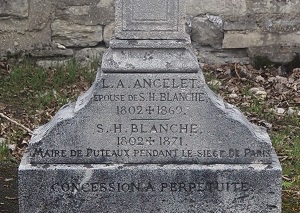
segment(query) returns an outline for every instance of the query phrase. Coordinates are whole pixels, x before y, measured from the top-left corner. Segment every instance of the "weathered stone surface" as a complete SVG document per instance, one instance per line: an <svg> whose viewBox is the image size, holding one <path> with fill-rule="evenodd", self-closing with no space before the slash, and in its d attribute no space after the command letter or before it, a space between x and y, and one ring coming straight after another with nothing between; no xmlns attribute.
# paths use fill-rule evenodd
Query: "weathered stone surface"
<svg viewBox="0 0 300 213"><path fill-rule="evenodd" d="M208 17L197 17L193 19L192 24L193 28L192 30L191 39L195 42L200 45L207 45L218 48L222 46L223 36L223 27L216 26L215 24L208 19Z"/></svg>
<svg viewBox="0 0 300 213"><path fill-rule="evenodd" d="M105 55L105 60L103 60L102 69L105 72L124 72L139 73L144 72L148 73L151 72L155 73L166 72L188 73L197 72L198 69L197 60L191 50L182 47L180 48L163 48L155 45L163 43L157 40L152 41L147 43L154 46L147 48L144 46L138 47L138 42L131 42L136 44L127 46L136 47L131 49L126 49L123 45L117 49L110 49ZM179 42L163 42L166 44L177 46Z"/></svg>
<svg viewBox="0 0 300 213"><path fill-rule="evenodd" d="M54 9L54 2L58 0L42 0L37 2L30 4L30 11L35 11L30 13L26 19L16 19L16 18L0 20L0 39L1 43L0 48L0 52L5 54L9 52L17 54L21 52L29 52L37 49L41 49L37 46L51 46L51 32L50 23L51 15ZM12 2L19 2L15 0L8 4L13 4L17 7L22 7L25 5L21 4L16 4ZM18 43L18 45L14 44Z"/></svg>
<svg viewBox="0 0 300 213"><path fill-rule="evenodd" d="M8 17L23 18L27 18L29 13L29 11L28 0L20 0L8 1L2 0L0 3L0 17Z"/></svg>
<svg viewBox="0 0 300 213"><path fill-rule="evenodd" d="M283 20L278 20L274 21L274 28L277 29L278 32L285 32L300 31L300 16L296 17L290 18L292 17L281 19Z"/></svg>
<svg viewBox="0 0 300 213"><path fill-rule="evenodd" d="M114 0L94 0L92 1L60 1L58 5L58 9L56 12L57 17L60 19L82 25L106 25L110 23L110 22L114 20Z"/></svg>
<svg viewBox="0 0 300 213"><path fill-rule="evenodd" d="M18 54L20 51L23 52L27 50L29 51L35 48L33 47L38 44L47 46L51 45L51 34L50 25L47 27L42 31L26 33L18 32L9 32L1 34L0 35L1 46L0 47L0 52L8 53L7 52ZM16 47L16 43L17 41L18 45Z"/></svg>
<svg viewBox="0 0 300 213"><path fill-rule="evenodd" d="M265 13L267 14L276 13L280 14L285 13L292 14L299 13L300 9L300 2L296 0L281 1L263 0L247 0L247 7L249 11L249 13Z"/></svg>
<svg viewBox="0 0 300 213"><path fill-rule="evenodd" d="M271 163L271 154L272 149L270 140L266 132L250 124L235 107L224 103L215 96L205 85L201 74L133 74L112 74L100 72L93 87L74 104L62 108L50 123L38 129L32 138L29 149L31 155L30 162L35 163L71 163L75 161L79 163L211 163Z"/></svg>
<svg viewBox="0 0 300 213"><path fill-rule="evenodd" d="M116 38L121 39L187 39L188 37L185 32L185 0L153 0L150 2L147 0L132 0L128 1L124 0L116 0Z"/></svg>
<svg viewBox="0 0 300 213"><path fill-rule="evenodd" d="M226 32L224 35L223 48L244 48L263 45L262 34L261 34L257 32Z"/></svg>
<svg viewBox="0 0 300 213"><path fill-rule="evenodd" d="M222 165L218 164L212 165L127 165L122 164L110 165L77 165L73 164L51 165L29 165L28 156L24 156L18 174L23 178L19 180L20 206L20 213L35 212L57 212L71 212L75 213L88 212L94 213L107 212L142 213L146 212L165 213L208 212L213 213L217 212L262 213L281 213L281 169L277 157L273 156L274 162L269 165Z"/></svg>
<svg viewBox="0 0 300 213"><path fill-rule="evenodd" d="M59 60L57 59L39 59L41 60L37 60L36 65L42 67L46 69L54 67L61 67L66 65L72 60L70 59Z"/></svg>
<svg viewBox="0 0 300 213"><path fill-rule="evenodd" d="M68 22L61 20L55 20L52 24L52 37L53 41L62 44L67 47L88 47L95 46L101 42L103 41L103 27L101 26L87 26L75 24L71 24Z"/></svg>
<svg viewBox="0 0 300 213"><path fill-rule="evenodd" d="M247 0L221 0L223 1L217 0L200 0L202 1L196 0L187 0L187 14L193 16L204 15L208 14L221 15L233 15L233 14L237 16L240 15L244 15L247 11Z"/></svg>
<svg viewBox="0 0 300 213"><path fill-rule="evenodd" d="M18 0L10 0L0 5L0 36L2 40L0 47L0 55L6 55L7 52L12 52L18 54L25 51L29 53L33 50L39 49L40 45L45 46L55 39L55 35L52 39L50 24L55 20L60 20L66 22L69 27L74 27L74 31L78 31L77 26L96 26L103 25L104 31L101 33L107 46L112 29L110 24L114 19L114 0L108 0ZM209 16L219 17L225 23L224 30L230 32L239 31L247 34L249 30L255 33L271 36L272 42L269 41L270 38L258 37L257 39L268 40L268 43L257 43L255 47L268 48L283 45L292 48L299 45L297 32L300 31L299 11L300 3L295 0L286 1L254 0L187 0L187 9L188 15L191 20L198 17ZM197 46L203 46L201 37L205 38L212 33L210 26L200 31L197 29L193 29L194 32L199 31L199 35L193 35L194 43ZM288 54L280 52L275 54L276 50L274 48L273 54L277 61L284 62L289 58ZM225 40L226 48L243 48L246 50L250 47L244 45L243 37L241 45L234 44L233 46ZM73 48L88 48L92 46L83 41L83 45L71 44ZM232 58L228 54L229 61L236 61L240 62L245 61L243 57ZM160 4L157 10L157 14L163 8L160 1L151 1L151 4ZM291 35L292 42L289 41L290 37L282 38L281 35L286 35L289 33L296 33L295 36ZM215 64L225 60L222 58L215 57ZM212 57L206 57L208 62L214 61ZM213 46L217 52L220 46ZM168 39L175 35L171 32ZM155 28L164 24L155 24ZM173 22L169 19L165 24ZM137 37L141 36L136 33L133 34ZM154 36L148 36L151 40ZM250 54L246 60L249 61ZM13 45L17 42L18 46ZM138 3L142 0L136 0Z"/></svg>
<svg viewBox="0 0 300 213"><path fill-rule="evenodd" d="M104 47L99 47L97 48L85 48L80 50L76 52L75 57L76 61L80 63L81 65L85 66L89 66L96 61L100 61L102 58L103 53L108 49Z"/></svg>
<svg viewBox="0 0 300 213"><path fill-rule="evenodd" d="M50 49L44 49L32 51L31 56L38 58L47 57L72 57L74 55L74 51L70 49L64 49L66 50L60 49L48 48Z"/></svg>
<svg viewBox="0 0 300 213"><path fill-rule="evenodd" d="M253 20L247 20L249 21L237 22L238 21L232 22L225 22L224 25L224 30L229 31L240 31L238 30L242 31L251 30L256 30L258 27L255 21Z"/></svg>
<svg viewBox="0 0 300 213"><path fill-rule="evenodd" d="M104 41L107 47L109 47L109 45L110 41L114 34L115 26L115 22L113 22L109 24L104 27L103 38Z"/></svg>
<svg viewBox="0 0 300 213"><path fill-rule="evenodd" d="M28 23L24 25L28 28L25 30L32 32L36 32L43 31L50 26L51 21L55 18L54 16L56 9L56 5L59 0L31 0L30 7L30 11L34 11L29 13L30 14L28 18ZM36 41L37 45L39 42ZM51 40L51 36L50 34L50 38Z"/></svg>
<svg viewBox="0 0 300 213"><path fill-rule="evenodd" d="M269 33L263 33L255 31L256 32L243 32L235 31L233 32L228 32L224 34L223 48L246 48L250 47L267 46L278 44L285 45L292 45L297 44L300 42L300 38L299 34L300 32L296 32L284 34L276 35Z"/></svg>
<svg viewBox="0 0 300 213"><path fill-rule="evenodd" d="M200 63L206 63L218 65L223 65L227 63L234 63L249 64L250 60L247 53L245 49L219 49L217 50L211 47L203 46L196 46L197 50L196 55Z"/></svg>

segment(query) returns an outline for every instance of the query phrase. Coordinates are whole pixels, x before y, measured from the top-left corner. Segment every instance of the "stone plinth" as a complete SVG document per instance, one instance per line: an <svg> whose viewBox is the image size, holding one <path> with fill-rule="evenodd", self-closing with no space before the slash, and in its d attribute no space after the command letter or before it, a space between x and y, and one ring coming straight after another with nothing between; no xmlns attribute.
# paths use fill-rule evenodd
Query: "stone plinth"
<svg viewBox="0 0 300 213"><path fill-rule="evenodd" d="M115 213L119 212L130 213L202 213L231 212L248 213L252 212L259 213L281 213L281 168L276 156L272 155L274 162L268 165L256 164L241 165L243 164L227 165L220 164L208 165L193 164L189 165L161 165L157 164L149 165L134 165L118 164L112 165L90 164L71 164L51 165L47 164L31 165L27 156L23 159L18 173L22 178L19 183L21 212L65 212L80 213L84 212L97 213Z"/></svg>

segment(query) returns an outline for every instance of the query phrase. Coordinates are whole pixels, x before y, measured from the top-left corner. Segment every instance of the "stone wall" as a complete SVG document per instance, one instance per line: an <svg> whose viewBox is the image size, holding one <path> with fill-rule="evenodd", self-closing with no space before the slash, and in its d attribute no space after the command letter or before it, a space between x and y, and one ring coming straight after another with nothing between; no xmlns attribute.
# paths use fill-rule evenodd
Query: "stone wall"
<svg viewBox="0 0 300 213"><path fill-rule="evenodd" d="M234 62L249 63L254 56L267 56L275 62L288 62L294 57L296 53L300 53L300 1L296 0L187 0L187 29L190 34L200 61L220 64L228 62ZM114 26L114 0L108 0L0 0L0 56L5 57L9 55L22 55L27 54L37 59L38 63L45 66L54 65L58 63L63 63L73 57L84 64L101 55L108 45Z"/></svg>

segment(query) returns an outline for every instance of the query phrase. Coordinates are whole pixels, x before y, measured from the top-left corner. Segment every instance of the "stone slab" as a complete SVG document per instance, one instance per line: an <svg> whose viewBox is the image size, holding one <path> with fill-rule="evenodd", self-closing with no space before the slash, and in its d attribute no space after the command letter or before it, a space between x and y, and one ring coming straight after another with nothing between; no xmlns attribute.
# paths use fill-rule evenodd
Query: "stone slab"
<svg viewBox="0 0 300 213"><path fill-rule="evenodd" d="M116 0L115 8L116 12L116 38L121 39L180 39L189 38L185 32L185 0L154 0L150 1L146 0Z"/></svg>
<svg viewBox="0 0 300 213"><path fill-rule="evenodd" d="M60 17L58 18L69 22L81 25L89 25L87 26L96 25L106 25L110 23L110 22L114 20L114 0L79 0L75 1L65 0L61 0L57 2L56 17Z"/></svg>
<svg viewBox="0 0 300 213"><path fill-rule="evenodd" d="M222 163L226 164L257 163L271 163L271 153L273 149L268 135L265 130L251 124L237 108L222 101L206 86L202 72L196 73L134 73L104 73L99 69L96 79L92 87L74 103L64 106L55 116L51 122L37 129L34 133L29 145L31 163L124 163L143 163L147 164L156 163L196 163L203 164Z"/></svg>
<svg viewBox="0 0 300 213"><path fill-rule="evenodd" d="M90 26L75 24L71 24L65 20L61 20L57 19L52 24L52 40L57 43L61 44L67 47L87 47L96 46L103 41L103 27L100 25L94 26Z"/></svg>
<svg viewBox="0 0 300 213"><path fill-rule="evenodd" d="M120 73L196 73L199 69L197 59L191 47L191 43L190 39L164 40L129 40L113 39L110 43L110 48L104 56L101 68L103 72Z"/></svg>
<svg viewBox="0 0 300 213"><path fill-rule="evenodd" d="M247 6L248 2L255 2L250 4L254 4L258 1L248 0L221 0L223 1L217 0L187 0L187 14L194 17L200 15L212 14L224 16L231 16L234 14L235 16L239 16L244 15L247 13Z"/></svg>
<svg viewBox="0 0 300 213"><path fill-rule="evenodd" d="M220 213L230 212L247 213L253 212L258 213L281 213L281 168L276 155L273 155L273 163L269 165L254 164L250 165L223 165L219 164L211 165L126 165L122 164L114 165L87 164L83 165L68 164L56 165L41 164L37 165L31 165L27 154L22 160L19 170L19 185L20 213L37 212L59 213L63 212L80 213L84 212L97 213L115 213L119 212L128 213Z"/></svg>
<svg viewBox="0 0 300 213"><path fill-rule="evenodd" d="M266 48L267 46L276 45L280 45L285 46L289 45L294 46L300 43L300 31L296 32L280 34L281 35L275 35L270 33L266 33L257 31L252 32L232 31L231 31L224 33L223 48L226 48L230 49L237 48L261 47ZM240 42L235 42L238 41Z"/></svg>
<svg viewBox="0 0 300 213"><path fill-rule="evenodd" d="M221 47L224 35L223 32L223 27L220 27L215 24L211 21L209 19L206 15L205 17L196 17L192 20L192 24L193 28L191 35L191 39L198 44L200 44L204 46Z"/></svg>
<svg viewBox="0 0 300 213"><path fill-rule="evenodd" d="M275 1L263 0L257 1L247 0L247 7L249 11L248 13L253 14L287 14L292 15L290 14L295 14L299 13L300 9L300 2L295 0L293 1Z"/></svg>
<svg viewBox="0 0 300 213"><path fill-rule="evenodd" d="M191 47L191 41L190 39L182 40L136 40L126 40L112 39L110 42L110 47L113 49L162 49L186 49Z"/></svg>
<svg viewBox="0 0 300 213"><path fill-rule="evenodd" d="M138 48L133 47L130 49L109 49L106 53L103 58L102 67L103 72L126 73L194 73L198 71L197 59L191 49L180 48Z"/></svg>
<svg viewBox="0 0 300 213"><path fill-rule="evenodd" d="M29 7L28 0L15 0L13 1L1 1L0 6L0 12L1 16L0 17L9 17L11 16L17 18L27 18L29 13Z"/></svg>

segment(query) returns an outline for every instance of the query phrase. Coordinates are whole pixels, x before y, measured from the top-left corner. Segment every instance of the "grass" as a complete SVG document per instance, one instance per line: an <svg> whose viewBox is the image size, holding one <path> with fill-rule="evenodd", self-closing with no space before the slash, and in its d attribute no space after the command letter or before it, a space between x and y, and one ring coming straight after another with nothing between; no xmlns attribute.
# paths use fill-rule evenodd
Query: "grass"
<svg viewBox="0 0 300 213"><path fill-rule="evenodd" d="M12 157L9 149L6 143L4 142L2 143L0 143L0 160L3 160L7 161L11 159Z"/></svg>
<svg viewBox="0 0 300 213"><path fill-rule="evenodd" d="M0 70L0 112L5 112L6 115L15 119L29 128L33 129L42 124L48 122L52 115L63 105L73 101L78 97L81 92L88 89L95 78L98 61L93 62L91 67L82 67L74 60L70 61L64 66L48 69L35 66L34 62L28 59L20 63L11 64L11 70ZM25 150L26 144L30 138L30 134L19 128L13 127L13 125L0 117L1 128L0 131L0 138L5 138L8 144L16 144L18 148L13 154L15 158L18 154L20 158L23 147ZM8 149L6 144L2 144L0 148L0 159L11 159L11 153Z"/></svg>
<svg viewBox="0 0 300 213"><path fill-rule="evenodd" d="M1 77L0 82L0 97L4 103L8 103L14 105L23 106L27 109L31 109L44 108L52 105L50 104L57 101L60 105L66 103L75 98L77 94L73 94L72 98L67 92L69 87L79 81L92 82L94 78L95 73L82 68L74 60L70 61L66 66L54 68L49 70L34 66L32 62L26 59L25 63L13 65L12 70L8 75Z"/></svg>

